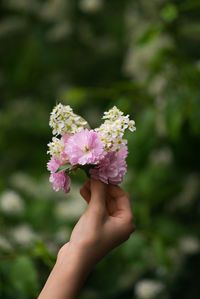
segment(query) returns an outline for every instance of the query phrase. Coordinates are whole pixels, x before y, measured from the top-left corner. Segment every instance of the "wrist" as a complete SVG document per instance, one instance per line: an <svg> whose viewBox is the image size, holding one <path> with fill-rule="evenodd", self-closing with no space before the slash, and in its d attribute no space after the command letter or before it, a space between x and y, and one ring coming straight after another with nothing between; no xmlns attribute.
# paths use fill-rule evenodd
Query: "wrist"
<svg viewBox="0 0 200 299"><path fill-rule="evenodd" d="M73 272L74 274L75 275L83 277L87 276L90 272L92 270L93 266L92 261L88 262L90 256L86 253L85 246L79 245L75 246L69 242L63 246L60 250L57 257L56 266L60 268L65 272Z"/></svg>

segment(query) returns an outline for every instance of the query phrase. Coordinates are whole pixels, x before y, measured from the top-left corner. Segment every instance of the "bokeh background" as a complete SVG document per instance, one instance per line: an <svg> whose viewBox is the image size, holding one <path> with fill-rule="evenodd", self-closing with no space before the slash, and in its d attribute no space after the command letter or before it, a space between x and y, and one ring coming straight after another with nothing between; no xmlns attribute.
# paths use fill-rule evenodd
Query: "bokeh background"
<svg viewBox="0 0 200 299"><path fill-rule="evenodd" d="M130 193L137 229L129 240L111 253L94 269L80 295L80 299L130 299L174 299L199 299L200 257L199 227L200 150L200 2L196 0L149 0L1 0L0 5L0 193L0 299L31 299L37 297L55 261L57 251L69 238L71 230L86 206L78 191L85 178L81 173L74 178L70 195L53 192L45 165L48 160L47 145L52 136L49 126L49 114L57 102L72 106L75 112L86 118L93 128L100 124L103 112L115 105L136 120L137 131L133 134L127 133L129 145L128 172L122 186Z"/></svg>

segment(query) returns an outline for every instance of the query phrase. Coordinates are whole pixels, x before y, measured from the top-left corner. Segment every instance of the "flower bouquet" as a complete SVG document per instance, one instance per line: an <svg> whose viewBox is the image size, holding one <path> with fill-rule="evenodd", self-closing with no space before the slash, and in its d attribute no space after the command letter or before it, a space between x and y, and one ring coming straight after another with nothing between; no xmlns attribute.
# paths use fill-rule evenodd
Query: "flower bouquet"
<svg viewBox="0 0 200 299"><path fill-rule="evenodd" d="M51 154L51 159L47 164L47 168L50 172L50 182L53 183L53 189L56 191L63 189L64 193L68 193L70 190L71 179L70 178L70 174L75 174L77 169L82 169L86 172L87 176L101 181L107 184L117 184L121 183L127 170L126 158L128 154L127 141L123 136L126 129L128 129L132 132L136 130L134 121L129 119L129 115L125 115L115 106L107 112L105 112L103 117L104 122L100 127L93 130L83 118L75 114L70 106L65 106L61 104L58 104L51 113L49 123L53 130L53 135L56 135L48 145L49 149L47 153Z"/></svg>

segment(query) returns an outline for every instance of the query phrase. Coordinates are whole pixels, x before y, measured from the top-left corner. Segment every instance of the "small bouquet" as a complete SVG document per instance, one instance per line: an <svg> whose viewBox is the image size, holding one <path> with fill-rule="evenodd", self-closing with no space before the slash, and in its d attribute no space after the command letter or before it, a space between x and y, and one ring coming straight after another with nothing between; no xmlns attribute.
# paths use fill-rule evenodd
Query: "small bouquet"
<svg viewBox="0 0 200 299"><path fill-rule="evenodd" d="M75 173L77 169L82 169L86 172L87 176L101 181L107 184L117 184L121 183L127 170L126 158L128 154L127 141L123 136L126 129L128 129L132 132L136 130L134 121L129 119L129 115L125 115L115 106L107 112L105 112L103 118L105 121L100 127L93 130L83 118L75 114L70 106L65 106L61 104L58 104L51 113L49 123L53 130L53 135L56 135L48 145L49 149L47 153L51 154L51 159L47 164L47 168L50 172L50 182L53 183L53 189L56 191L63 189L64 193L68 193L70 190L70 186L71 182L70 175Z"/></svg>

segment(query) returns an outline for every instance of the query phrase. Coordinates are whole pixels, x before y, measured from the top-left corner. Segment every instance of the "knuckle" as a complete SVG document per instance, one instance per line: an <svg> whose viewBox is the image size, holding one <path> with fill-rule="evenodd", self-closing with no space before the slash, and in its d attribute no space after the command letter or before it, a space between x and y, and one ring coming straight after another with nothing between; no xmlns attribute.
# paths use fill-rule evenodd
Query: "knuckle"
<svg viewBox="0 0 200 299"><path fill-rule="evenodd" d="M130 233L133 233L135 231L136 227L134 222L134 220L130 226Z"/></svg>
<svg viewBox="0 0 200 299"><path fill-rule="evenodd" d="M130 199L130 196L128 192L124 190L123 191L123 197L125 197L129 199Z"/></svg>
<svg viewBox="0 0 200 299"><path fill-rule="evenodd" d="M133 232L135 231L135 225L133 216L131 216L126 220L125 229L128 234L134 233Z"/></svg>

